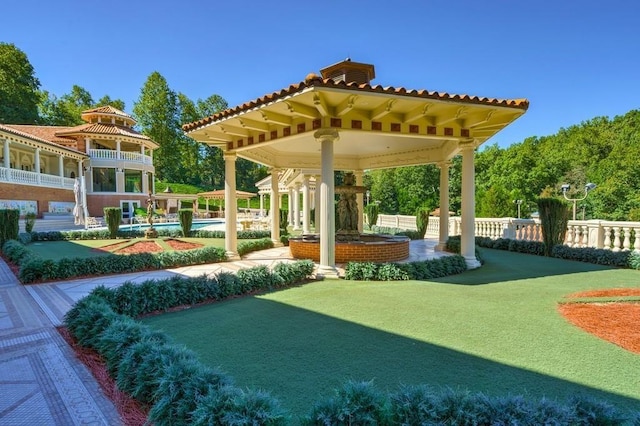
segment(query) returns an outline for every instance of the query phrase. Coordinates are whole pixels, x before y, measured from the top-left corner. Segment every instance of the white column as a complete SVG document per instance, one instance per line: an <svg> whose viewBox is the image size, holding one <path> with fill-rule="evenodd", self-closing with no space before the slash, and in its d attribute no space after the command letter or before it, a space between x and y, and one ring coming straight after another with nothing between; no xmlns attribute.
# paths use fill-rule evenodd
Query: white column
<svg viewBox="0 0 640 426"><path fill-rule="evenodd" d="M122 159L120 152L121 152L121 140L117 139L116 141L116 145L117 157L115 157L119 160Z"/></svg>
<svg viewBox="0 0 640 426"><path fill-rule="evenodd" d="M262 193L259 194L260 208L260 217L264 217L264 194Z"/></svg>
<svg viewBox="0 0 640 426"><path fill-rule="evenodd" d="M449 234L449 172L450 162L446 161L437 164L437 166L440 170L440 202L439 206L440 210L439 223L439 241L436 250L440 251L444 251L445 249Z"/></svg>
<svg viewBox="0 0 640 426"><path fill-rule="evenodd" d="M6 139L4 140L3 151L3 156L4 158L3 167L7 168L6 173L6 177L7 181L11 181L10 156L10 141Z"/></svg>
<svg viewBox="0 0 640 426"><path fill-rule="evenodd" d="M288 221L288 225L291 226L293 225L293 190L292 188L288 188L288 198L287 196L288 201L287 216Z"/></svg>
<svg viewBox="0 0 640 426"><path fill-rule="evenodd" d="M86 139L85 137L85 153L88 154L89 154L90 150L90 145L91 139L87 137Z"/></svg>
<svg viewBox="0 0 640 426"><path fill-rule="evenodd" d="M37 174L37 181L39 184L41 180L40 171L40 148L36 148L35 150L34 157L34 170Z"/></svg>
<svg viewBox="0 0 640 426"><path fill-rule="evenodd" d="M322 180L321 175L316 175L315 178L314 201L314 213L315 233L319 235L321 227L320 218L320 189Z"/></svg>
<svg viewBox="0 0 640 426"><path fill-rule="evenodd" d="M334 142L339 139L339 133L334 129L320 129L314 133L314 137L321 143L321 171L322 181L320 189L320 229L320 272L325 275L336 276L337 272L335 269L335 223L334 194L335 187L334 182Z"/></svg>
<svg viewBox="0 0 640 426"><path fill-rule="evenodd" d="M237 245L237 211L236 188L236 154L224 154L225 170L225 250L229 258L238 258Z"/></svg>
<svg viewBox="0 0 640 426"><path fill-rule="evenodd" d="M64 177L64 158L61 154L58 158L59 175L60 177Z"/></svg>
<svg viewBox="0 0 640 426"><path fill-rule="evenodd" d="M299 209L300 203L300 184L296 182L293 192L293 212L292 216L293 222L293 230L300 230L300 207Z"/></svg>
<svg viewBox="0 0 640 426"><path fill-rule="evenodd" d="M461 233L461 254L465 259L468 268L471 269L481 267L475 256L475 180L474 157L475 143L471 140L460 144L462 155L462 211L461 224L462 228Z"/></svg>
<svg viewBox="0 0 640 426"><path fill-rule="evenodd" d="M363 232L364 203L364 193L357 193L356 195L358 215L358 219L357 228L359 233ZM356 181L356 186L363 186L363 179L364 171L360 170L353 171Z"/></svg>
<svg viewBox="0 0 640 426"><path fill-rule="evenodd" d="M310 185L309 180L309 175L303 175L303 216L302 220L303 234L307 234L310 233L310 193L309 189Z"/></svg>
<svg viewBox="0 0 640 426"><path fill-rule="evenodd" d="M141 144L141 150L140 152L142 156L142 161L144 162L145 149L144 144Z"/></svg>
<svg viewBox="0 0 640 426"><path fill-rule="evenodd" d="M271 170L271 195L270 200L271 222L271 236L272 240L276 245L280 244L280 225L279 221L280 215L279 216L280 205L279 182L279 169L275 168Z"/></svg>
<svg viewBox="0 0 640 426"><path fill-rule="evenodd" d="M78 160L77 169L77 177L80 178L83 174L83 162L82 160Z"/></svg>

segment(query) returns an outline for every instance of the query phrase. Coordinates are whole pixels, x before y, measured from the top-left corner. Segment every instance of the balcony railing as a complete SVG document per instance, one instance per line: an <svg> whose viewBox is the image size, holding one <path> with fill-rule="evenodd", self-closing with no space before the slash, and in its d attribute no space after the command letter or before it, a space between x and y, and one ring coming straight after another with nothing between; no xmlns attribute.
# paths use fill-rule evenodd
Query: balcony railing
<svg viewBox="0 0 640 426"><path fill-rule="evenodd" d="M120 160L134 163L138 163L148 165L153 165L152 157L142 154L138 152L122 151L101 149L90 149L88 153L91 159L102 160L110 160L115 161Z"/></svg>
<svg viewBox="0 0 640 426"><path fill-rule="evenodd" d="M640 222L634 222L591 220L585 221L569 220L564 244L571 247L587 247L605 249L616 251L631 250L640 251ZM505 238L529 241L542 241L542 228L539 220L506 218L475 218L475 236L486 237L494 239ZM389 215L378 215L377 226L416 230L415 216ZM431 216L429 220L426 236L434 238L439 237L440 218ZM461 235L461 217L449 217L449 235Z"/></svg>
<svg viewBox="0 0 640 426"><path fill-rule="evenodd" d="M53 175L15 169L0 167L0 182L10 183L24 185L31 185L35 186L56 188L71 189L74 187L75 179Z"/></svg>

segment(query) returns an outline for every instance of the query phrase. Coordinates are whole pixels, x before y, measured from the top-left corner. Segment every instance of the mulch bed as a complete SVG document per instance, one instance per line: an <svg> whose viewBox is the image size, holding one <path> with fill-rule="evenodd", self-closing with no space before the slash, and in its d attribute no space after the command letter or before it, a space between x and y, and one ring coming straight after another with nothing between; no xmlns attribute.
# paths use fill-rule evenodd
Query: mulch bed
<svg viewBox="0 0 640 426"><path fill-rule="evenodd" d="M581 302L571 302L561 303L558 308L560 313L571 323L600 338L615 344L629 351L640 354L640 302L597 301L587 303ZM566 297L570 299L581 298L609 298L633 296L640 296L640 288L620 288L586 291L572 294Z"/></svg>
<svg viewBox="0 0 640 426"><path fill-rule="evenodd" d="M115 381L108 374L104 361L100 355L94 350L79 346L75 340L65 327L58 327L57 330L74 351L78 359L85 365L95 378L105 394L112 402L120 415L125 426L142 426L146 424L148 411L137 401L117 388Z"/></svg>
<svg viewBox="0 0 640 426"><path fill-rule="evenodd" d="M174 250L188 250L200 248L204 246L203 244L182 241L177 239L168 239L164 241Z"/></svg>

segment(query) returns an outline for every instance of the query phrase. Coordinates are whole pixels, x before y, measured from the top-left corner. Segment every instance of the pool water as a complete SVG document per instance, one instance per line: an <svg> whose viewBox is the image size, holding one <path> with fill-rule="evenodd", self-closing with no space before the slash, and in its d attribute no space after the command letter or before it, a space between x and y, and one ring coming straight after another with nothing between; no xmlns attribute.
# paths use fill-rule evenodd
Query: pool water
<svg viewBox="0 0 640 426"><path fill-rule="evenodd" d="M207 228L211 230L224 230L224 226L225 224L224 219L205 219L201 220L197 220L192 222L191 230L196 230L204 228ZM181 229L179 222L170 222L164 223L154 223L153 227L158 229L179 230ZM148 224L132 224L130 225L121 225L120 230L142 230L150 228Z"/></svg>

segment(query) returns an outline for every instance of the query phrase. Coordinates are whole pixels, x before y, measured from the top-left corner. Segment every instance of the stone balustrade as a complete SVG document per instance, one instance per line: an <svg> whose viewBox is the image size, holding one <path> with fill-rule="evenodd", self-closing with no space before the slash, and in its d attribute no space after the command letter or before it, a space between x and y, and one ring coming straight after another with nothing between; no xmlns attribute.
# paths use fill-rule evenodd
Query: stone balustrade
<svg viewBox="0 0 640 426"><path fill-rule="evenodd" d="M103 160L122 160L135 163L140 163L149 165L153 164L152 157L142 154L138 152L124 151L111 150L103 149L90 149L88 154L92 159Z"/></svg>
<svg viewBox="0 0 640 426"><path fill-rule="evenodd" d="M615 251L628 250L640 251L640 222L607 221L599 220L569 220L564 244L571 247L586 247L608 249ZM475 218L475 235L494 239L505 238L529 241L542 241L542 228L539 220L534 219L496 218ZM393 215L378 215L377 226L416 230L415 216ZM439 238L440 218L430 216L426 236L432 238ZM449 235L461 235L461 217L449 217Z"/></svg>
<svg viewBox="0 0 640 426"><path fill-rule="evenodd" d="M30 185L44 187L56 188L73 189L75 181L74 179L43 173L0 167L0 182L24 185Z"/></svg>

